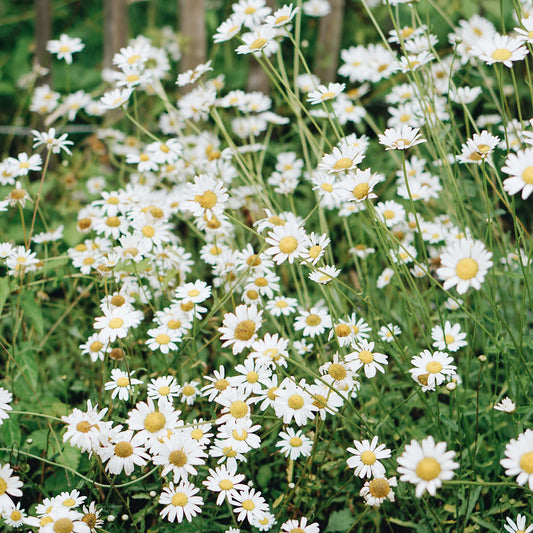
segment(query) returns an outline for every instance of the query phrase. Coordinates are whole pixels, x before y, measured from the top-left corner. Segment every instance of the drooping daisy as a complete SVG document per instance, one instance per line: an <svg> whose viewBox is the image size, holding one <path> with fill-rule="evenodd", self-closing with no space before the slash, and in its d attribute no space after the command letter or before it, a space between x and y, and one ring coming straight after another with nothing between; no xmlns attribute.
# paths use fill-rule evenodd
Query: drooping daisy
<svg viewBox="0 0 533 533"><path fill-rule="evenodd" d="M375 477L374 479L366 481L359 494L364 498L366 503L371 506L378 507L386 500L393 502L395 501L395 496L391 487L397 487L397 481L395 477L387 479L386 477Z"/></svg>
<svg viewBox="0 0 533 533"><path fill-rule="evenodd" d="M159 514L170 522L178 521L176 522L181 523L185 517L189 523L193 517L200 513L203 502L202 497L196 495L200 490L192 484L183 480L180 484L175 486L171 481L168 486L163 489L159 499L159 503L165 506Z"/></svg>
<svg viewBox="0 0 533 533"><path fill-rule="evenodd" d="M416 485L416 496L421 497L426 490L434 497L437 489L442 486L442 480L446 481L452 479L454 475L453 471L459 467L459 464L453 461L455 455L455 451L446 451L447 446L445 442L435 443L433 436L429 436L420 443L413 439L406 447L405 450L398 459L398 471L401 475L400 480Z"/></svg>
<svg viewBox="0 0 533 533"><path fill-rule="evenodd" d="M516 409L516 405L509 397L505 397L498 403L494 406L494 409L500 411L507 413L513 413Z"/></svg>
<svg viewBox="0 0 533 533"><path fill-rule="evenodd" d="M305 457L310 455L312 448L312 441L300 430L295 430L289 427L286 432L282 431L279 435L280 440L276 443L276 447L280 448L280 452L286 457L292 460L297 460L300 456Z"/></svg>
<svg viewBox="0 0 533 533"><path fill-rule="evenodd" d="M487 250L482 242L468 239L464 239L453 243L441 254L441 267L437 270L437 274L441 280L445 280L443 286L444 290L448 290L456 285L458 294L465 294L470 287L479 290L484 280L489 268L493 266L491 259L493 254Z"/></svg>
<svg viewBox="0 0 533 533"><path fill-rule="evenodd" d="M382 477L385 475L385 468L379 460L391 457L391 450L386 448L385 444L378 445L378 436L374 436L371 442L367 440L359 441L353 440L355 448L347 447L347 452L354 454L346 460L348 467L354 469L354 475L361 478Z"/></svg>
<svg viewBox="0 0 533 533"><path fill-rule="evenodd" d="M333 266L329 265L325 265L317 268L313 271L309 273L309 278L310 280L320 284L327 284L333 280L333 279L337 278L341 271Z"/></svg>
<svg viewBox="0 0 533 533"><path fill-rule="evenodd" d="M529 429L519 435L517 439L513 439L506 445L505 452L505 458L499 462L505 469L505 474L512 477L516 476L516 482L520 485L524 485L527 483L530 489L533 490L533 430Z"/></svg>
<svg viewBox="0 0 533 533"><path fill-rule="evenodd" d="M422 391L435 390L435 387L441 385L447 376L455 375L457 367L453 363L453 358L444 352L437 351L433 353L426 349L417 356L415 356L410 360L413 367L409 371L413 379L422 385Z"/></svg>
<svg viewBox="0 0 533 533"><path fill-rule="evenodd" d="M432 328L431 335L434 341L433 346L439 350L447 350L451 352L454 352L469 344L465 340L467 336L466 332L461 332L461 328L460 324L452 324L448 321L446 321L443 328L442 326L438 325Z"/></svg>

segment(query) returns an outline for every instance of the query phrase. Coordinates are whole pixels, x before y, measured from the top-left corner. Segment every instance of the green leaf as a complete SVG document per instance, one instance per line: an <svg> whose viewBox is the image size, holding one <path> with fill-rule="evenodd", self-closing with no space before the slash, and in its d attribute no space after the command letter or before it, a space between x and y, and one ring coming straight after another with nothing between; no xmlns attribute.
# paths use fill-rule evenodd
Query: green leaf
<svg viewBox="0 0 533 533"><path fill-rule="evenodd" d="M1 314L6 301L10 293L9 284L9 278L5 277L0 279L0 314Z"/></svg>
<svg viewBox="0 0 533 533"><path fill-rule="evenodd" d="M329 519L326 530L325 529L326 533L333 532L345 532L350 530L350 528L354 521L354 518L348 508L343 510L332 512Z"/></svg>
<svg viewBox="0 0 533 533"><path fill-rule="evenodd" d="M268 486L269 482L272 477L272 471L269 465L263 464L259 469L257 475L257 481L258 485L263 487Z"/></svg>
<svg viewBox="0 0 533 533"><path fill-rule="evenodd" d="M27 390L22 392L22 396L27 397L29 391L32 395L34 393L28 390L28 380L34 389L37 387L38 381L38 370L36 353L31 345L25 344L26 345L15 354L15 360L18 364L21 375L18 379L16 384L19 390L21 387ZM18 391L16 393L18 396Z"/></svg>
<svg viewBox="0 0 533 533"><path fill-rule="evenodd" d="M12 415L6 420L5 420L2 426L2 437L4 442L8 447L15 446L20 446L21 440L21 431L20 426L17 415Z"/></svg>
<svg viewBox="0 0 533 533"><path fill-rule="evenodd" d="M21 297L21 305L24 312L31 326L33 326L39 337L42 337L44 333L44 324L41 307L35 300L32 293L28 292L24 292Z"/></svg>
<svg viewBox="0 0 533 533"><path fill-rule="evenodd" d="M75 448L69 445L67 445L62 449L62 453L58 454L55 460L58 463L69 467L75 470L77 469L81 458L81 451L77 448Z"/></svg>

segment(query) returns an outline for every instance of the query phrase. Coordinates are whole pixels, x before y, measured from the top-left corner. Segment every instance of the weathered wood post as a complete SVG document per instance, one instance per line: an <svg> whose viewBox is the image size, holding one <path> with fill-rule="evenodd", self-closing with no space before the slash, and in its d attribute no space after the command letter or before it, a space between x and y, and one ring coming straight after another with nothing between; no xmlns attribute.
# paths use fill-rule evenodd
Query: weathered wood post
<svg viewBox="0 0 533 533"><path fill-rule="evenodd" d="M179 18L179 28L184 40L182 57L180 63L180 71L183 72L189 70L206 61L207 49L207 40L205 18L205 0L178 0Z"/></svg>
<svg viewBox="0 0 533 533"><path fill-rule="evenodd" d="M104 10L104 68L112 68L113 64L112 62L114 54L120 51L122 47L126 46L128 38L128 4L127 0L104 0L103 4Z"/></svg>
<svg viewBox="0 0 533 533"><path fill-rule="evenodd" d="M318 37L316 65L315 72L323 83L335 82L336 78L341 41L345 0L330 0L331 12L320 20L319 33Z"/></svg>

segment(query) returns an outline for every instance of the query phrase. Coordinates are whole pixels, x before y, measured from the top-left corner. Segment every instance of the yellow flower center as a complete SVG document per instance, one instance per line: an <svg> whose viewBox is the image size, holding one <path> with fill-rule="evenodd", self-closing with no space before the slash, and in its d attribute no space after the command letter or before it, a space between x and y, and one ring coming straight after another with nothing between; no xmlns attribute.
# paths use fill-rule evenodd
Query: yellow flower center
<svg viewBox="0 0 533 533"><path fill-rule="evenodd" d="M152 226L148 225L147 225L142 228L142 233L145 237L149 238L153 237L155 233L155 230Z"/></svg>
<svg viewBox="0 0 533 533"><path fill-rule="evenodd" d="M332 192L333 190L333 186L329 183L322 183L321 186L322 190L326 191L327 192Z"/></svg>
<svg viewBox="0 0 533 533"><path fill-rule="evenodd" d="M108 326L112 329L117 329L121 328L124 324L124 320L123 319L119 317L115 317L110 320Z"/></svg>
<svg viewBox="0 0 533 533"><path fill-rule="evenodd" d="M441 467L438 461L434 458L423 458L418 464L416 468L416 475L421 479L425 481L430 481L438 477L441 471Z"/></svg>
<svg viewBox="0 0 533 533"><path fill-rule="evenodd" d="M286 224L286 220L285 220L280 217L275 215L275 216L270 217L268 220L270 223L276 226L282 226Z"/></svg>
<svg viewBox="0 0 533 533"><path fill-rule="evenodd" d="M170 392L170 387L166 386L165 386L159 388L158 393L162 396L167 396Z"/></svg>
<svg viewBox="0 0 533 533"><path fill-rule="evenodd" d="M186 385L188 386L183 387L182 392L184 396L192 396L195 394L195 390L193 386L189 385Z"/></svg>
<svg viewBox="0 0 533 533"><path fill-rule="evenodd" d="M181 493L178 493L174 494L171 500L172 505L176 506L177 507L184 507L186 506L188 502L188 498L185 494L180 492Z"/></svg>
<svg viewBox="0 0 533 533"><path fill-rule="evenodd" d="M250 45L250 49L253 50L258 50L264 47L267 43L268 42L267 39L261 38L256 38Z"/></svg>
<svg viewBox="0 0 533 533"><path fill-rule="evenodd" d="M239 429L234 429L232 433L233 438L238 441L245 441L248 436L248 434L246 430L244 429L242 429L240 433L238 430Z"/></svg>
<svg viewBox="0 0 533 533"><path fill-rule="evenodd" d="M345 379L346 375L347 375L344 366L338 363L334 363L332 364L331 364L328 370L328 374L336 380L341 380Z"/></svg>
<svg viewBox="0 0 533 533"><path fill-rule="evenodd" d="M336 96L334 92L330 91L329 91L322 94L321 97L322 100L326 100L334 98ZM352 160L350 160L350 165L352 162Z"/></svg>
<svg viewBox="0 0 533 533"><path fill-rule="evenodd" d="M71 533L74 529L74 525L72 521L68 518L67 517L63 517L58 519L57 519L54 524L53 529L54 533Z"/></svg>
<svg viewBox="0 0 533 533"><path fill-rule="evenodd" d="M387 210L385 210L383 214L384 218L388 220L393 219L395 215L394 211L393 211L389 209Z"/></svg>
<svg viewBox="0 0 533 533"><path fill-rule="evenodd" d="M360 354L359 352L359 357L360 361L364 364L368 364L372 362L374 358L373 359L373 355L370 351L366 350L361 350Z"/></svg>
<svg viewBox="0 0 533 533"><path fill-rule="evenodd" d="M289 443L291 447L300 447L302 444L302 440L298 437L295 436L290 439Z"/></svg>
<svg viewBox="0 0 533 533"><path fill-rule="evenodd" d="M268 390L267 394L268 400L269 398L272 402L273 401L276 399L276 394L275 394L279 387L273 387Z"/></svg>
<svg viewBox="0 0 533 533"><path fill-rule="evenodd" d="M173 450L169 455L169 459L168 459L170 463L178 467L183 467L187 462L187 455L181 450Z"/></svg>
<svg viewBox="0 0 533 533"><path fill-rule="evenodd" d="M244 401L238 400L232 403L229 409L230 414L235 418L242 418L246 416L249 412L249 407Z"/></svg>
<svg viewBox="0 0 533 533"><path fill-rule="evenodd" d="M355 198L359 200L363 199L368 195L369 191L369 187L368 183L364 182L359 184L355 186L352 192L352 194ZM387 214L390 211L386 211Z"/></svg>
<svg viewBox="0 0 533 533"><path fill-rule="evenodd" d="M368 450L363 452L362 453L360 457L362 463L366 465L371 465L375 463L376 462L376 458L375 454L371 451Z"/></svg>
<svg viewBox="0 0 533 533"><path fill-rule="evenodd" d="M304 400L301 395L295 394L294 394L289 397L288 402L288 406L292 409L297 410L301 409L304 405Z"/></svg>
<svg viewBox="0 0 533 533"><path fill-rule="evenodd" d="M132 445L128 442L124 441L117 443L114 448L115 454L115 455L121 458L125 458L131 456L133 453L133 449Z"/></svg>
<svg viewBox="0 0 533 533"><path fill-rule="evenodd" d="M10 515L10 519L16 522L16 521L20 520L22 516L21 512L15 509L15 510L12 511Z"/></svg>
<svg viewBox="0 0 533 533"><path fill-rule="evenodd" d="M120 377L116 382L119 387L125 387L129 385L129 379L126 377Z"/></svg>
<svg viewBox="0 0 533 533"><path fill-rule="evenodd" d="M353 160L345 157L345 158L338 159L333 166L333 169L338 170L345 170L349 168L353 165Z"/></svg>
<svg viewBox="0 0 533 533"><path fill-rule="evenodd" d="M491 57L496 61L505 61L509 59L512 55L511 51L507 49L503 48L499 48L492 52Z"/></svg>
<svg viewBox="0 0 533 533"><path fill-rule="evenodd" d="M166 420L163 414L158 411L153 412L148 414L144 421L144 426L147 431L151 433L155 433L163 429L166 423Z"/></svg>
<svg viewBox="0 0 533 533"><path fill-rule="evenodd" d="M255 333L256 324L251 320L244 320L237 325L235 329L234 335L237 340L243 341L247 341L251 339Z"/></svg>
<svg viewBox="0 0 533 533"><path fill-rule="evenodd" d="M191 433L191 438L197 441L201 440L203 438L204 434L204 432L199 428L195 428Z"/></svg>
<svg viewBox="0 0 533 533"><path fill-rule="evenodd" d="M213 192L208 190L202 195L195 195L195 201L200 204L203 209L209 209L213 208L217 201L217 195Z"/></svg>
<svg viewBox="0 0 533 533"><path fill-rule="evenodd" d="M279 243L279 248L281 252L285 254L289 254L293 252L297 249L298 243L297 239L295 237L291 236L286 236L281 239Z"/></svg>
<svg viewBox="0 0 533 533"><path fill-rule="evenodd" d="M263 277L259 277L254 282L256 286L260 287L264 287L268 285L268 283L267 279Z"/></svg>
<svg viewBox="0 0 533 533"><path fill-rule="evenodd" d="M474 278L478 272L479 268L478 263L474 259L470 258L464 258L459 260L456 266L456 273L459 278L463 280L468 280Z"/></svg>
<svg viewBox="0 0 533 533"><path fill-rule="evenodd" d="M253 371L252 371L248 373L246 377L248 383L252 383L252 384L257 382L259 378L259 374L257 372Z"/></svg>
<svg viewBox="0 0 533 533"><path fill-rule="evenodd" d="M181 321L177 320L169 320L167 324L167 326L168 328L173 330L178 329L182 326Z"/></svg>
<svg viewBox="0 0 533 533"><path fill-rule="evenodd" d="M307 325L312 326L316 326L320 324L322 320L321 319L319 315L315 314L310 314L306 317L305 321Z"/></svg>
<svg viewBox="0 0 533 533"><path fill-rule="evenodd" d="M228 479L224 479L219 482L219 488L224 491L230 490L232 489L234 485L232 481Z"/></svg>
<svg viewBox="0 0 533 533"><path fill-rule="evenodd" d="M428 363L427 362L426 369L427 371L432 374L436 374L440 372L441 371L443 367L441 363L437 361L432 361Z"/></svg>
<svg viewBox="0 0 533 533"><path fill-rule="evenodd" d="M290 18L286 15L281 15L275 20L274 24L280 24L284 22Z"/></svg>
<svg viewBox="0 0 533 533"><path fill-rule="evenodd" d="M242 507L247 511L251 511L255 508L255 504L252 499L247 499L242 502Z"/></svg>
<svg viewBox="0 0 533 533"><path fill-rule="evenodd" d="M216 390L222 391L226 389L229 385L229 384L228 380L224 379L220 379L215 382L214 383L213 385Z"/></svg>
<svg viewBox="0 0 533 533"><path fill-rule="evenodd" d="M531 451L523 454L520 459L520 468L528 474L533 474L533 451Z"/></svg>
<svg viewBox="0 0 533 533"><path fill-rule="evenodd" d="M114 217L108 217L106 220L106 225L110 227L119 227L121 223L120 219L118 217L112 216Z"/></svg>
<svg viewBox="0 0 533 533"><path fill-rule="evenodd" d="M248 15L254 14L256 12L256 8L252 6L249 6L245 9L244 13Z"/></svg>
<svg viewBox="0 0 533 533"><path fill-rule="evenodd" d="M224 447L222 451L223 451L224 456L231 458L235 457L237 454L238 453L234 450L233 450L231 446L227 446L229 447Z"/></svg>
<svg viewBox="0 0 533 533"><path fill-rule="evenodd" d="M369 488L369 492L373 497L378 498L384 498L388 495L390 491L390 487L386 479L380 478L376 478L370 482L368 488Z"/></svg>
<svg viewBox="0 0 533 533"><path fill-rule="evenodd" d="M533 184L533 166L527 166L522 173L522 180L527 184Z"/></svg>
<svg viewBox="0 0 533 533"><path fill-rule="evenodd" d="M452 335L448 334L446 334L444 338L447 345L452 344L455 340L455 339Z"/></svg>
<svg viewBox="0 0 533 533"><path fill-rule="evenodd" d="M2 478L0 478L0 496L4 494L6 492L7 488L7 482Z"/></svg>
<svg viewBox="0 0 533 533"><path fill-rule="evenodd" d="M318 394L314 394L315 398L313 402L313 405L318 408L321 409L325 408L327 405L327 400L325 396Z"/></svg>
<svg viewBox="0 0 533 533"><path fill-rule="evenodd" d="M103 343L99 341L93 341L88 349L92 352L96 352L100 351L103 347Z"/></svg>
<svg viewBox="0 0 533 533"><path fill-rule="evenodd" d="M155 341L160 345L167 345L170 341L170 337L166 334L165 334L161 333L163 334L159 334L155 337Z"/></svg>

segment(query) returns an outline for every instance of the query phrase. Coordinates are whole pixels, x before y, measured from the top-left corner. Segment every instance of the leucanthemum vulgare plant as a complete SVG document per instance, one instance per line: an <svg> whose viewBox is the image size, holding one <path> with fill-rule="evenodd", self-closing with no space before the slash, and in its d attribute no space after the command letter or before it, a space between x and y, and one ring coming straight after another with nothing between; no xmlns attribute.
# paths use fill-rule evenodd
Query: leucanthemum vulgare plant
<svg viewBox="0 0 533 533"><path fill-rule="evenodd" d="M105 90L87 88L61 94L43 83L32 91L28 112L47 124L0 162L2 225L0 299L3 315L1 346L5 362L0 391L0 510L3 527L46 532L145 531L279 531L296 533L358 531L528 531L532 527L533 447L532 429L531 194L533 184L531 42L533 3L516 0L484 14L450 15L441 2L363 1L349 16L366 23L365 32L344 36L337 79L320 79L314 18L330 13L327 0L309 0L272 9L262 0L239 0L214 30L212 60L184 73L168 30L157 40L138 35L113 57L114 70L104 72ZM237 62L259 63L269 79L270 94L236 87L223 55ZM48 49L71 64L84 54L84 42L64 34ZM82 116L98 126L89 139L69 137L62 129Z"/></svg>

